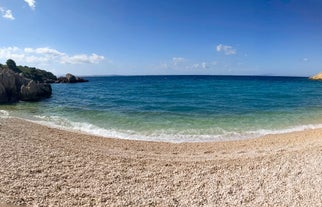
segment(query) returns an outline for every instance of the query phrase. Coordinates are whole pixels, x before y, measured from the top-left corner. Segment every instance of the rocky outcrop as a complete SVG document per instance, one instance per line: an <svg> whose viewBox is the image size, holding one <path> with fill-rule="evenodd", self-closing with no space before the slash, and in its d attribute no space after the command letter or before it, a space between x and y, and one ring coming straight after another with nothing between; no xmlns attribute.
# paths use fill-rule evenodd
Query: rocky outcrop
<svg viewBox="0 0 322 207"><path fill-rule="evenodd" d="M56 82L57 83L74 83L83 82L87 82L89 81L79 77L77 77L69 73L67 73L65 77L59 77Z"/></svg>
<svg viewBox="0 0 322 207"><path fill-rule="evenodd" d="M17 74L7 69L1 69L0 67L0 103L4 103L13 102L19 101L20 95L20 87L24 84L26 84L26 81Z"/></svg>
<svg viewBox="0 0 322 207"><path fill-rule="evenodd" d="M52 92L52 90L51 85L44 83L36 83L35 81L31 80L27 85L23 85L21 86L20 95L20 100L25 101L36 101L40 100L44 98L48 98L51 96Z"/></svg>
<svg viewBox="0 0 322 207"><path fill-rule="evenodd" d="M316 75L309 78L309 79L314 80L322 80L322 72L321 72Z"/></svg>
<svg viewBox="0 0 322 207"><path fill-rule="evenodd" d="M0 67L0 103L11 103L16 102L20 100L27 101L37 101L41 99L50 97L52 93L51 85L44 83L38 83L32 80L26 78L8 69Z"/></svg>

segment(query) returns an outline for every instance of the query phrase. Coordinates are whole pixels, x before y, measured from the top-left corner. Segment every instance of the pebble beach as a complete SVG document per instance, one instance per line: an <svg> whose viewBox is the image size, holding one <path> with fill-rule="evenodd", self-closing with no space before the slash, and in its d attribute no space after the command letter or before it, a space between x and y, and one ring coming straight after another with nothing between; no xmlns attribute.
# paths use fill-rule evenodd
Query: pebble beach
<svg viewBox="0 0 322 207"><path fill-rule="evenodd" d="M0 202L4 206L322 206L322 129L318 129L274 135L268 135L261 138L237 141L194 143L176 143L135 141L100 137L57 129L14 118L1 118L0 126Z"/></svg>

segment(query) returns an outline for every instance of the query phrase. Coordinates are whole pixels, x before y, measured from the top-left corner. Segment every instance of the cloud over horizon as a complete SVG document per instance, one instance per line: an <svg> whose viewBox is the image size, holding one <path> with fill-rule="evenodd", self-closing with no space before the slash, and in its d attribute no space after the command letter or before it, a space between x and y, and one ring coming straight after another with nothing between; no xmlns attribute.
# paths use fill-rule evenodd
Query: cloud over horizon
<svg viewBox="0 0 322 207"><path fill-rule="evenodd" d="M26 48L22 49L17 47L5 47L0 49L0 59L4 59L5 62L8 59L12 59L18 62L31 63L47 63L52 62L62 64L97 64L106 58L104 57L93 53L89 55L87 54L82 54L70 55L48 47L38 48Z"/></svg>
<svg viewBox="0 0 322 207"><path fill-rule="evenodd" d="M186 61L186 59L181 57L173 57L172 60L173 65L175 65L175 66L180 63L182 63Z"/></svg>
<svg viewBox="0 0 322 207"><path fill-rule="evenodd" d="M222 52L226 55L235 55L237 52L237 50L231 46L227 45L220 44L216 46L216 51L218 52Z"/></svg>
<svg viewBox="0 0 322 207"><path fill-rule="evenodd" d="M157 68L162 69L166 69L176 71L181 71L187 69L191 72L191 71L195 71L198 69L203 69L204 71L208 71L205 69L213 69L217 64L217 62L215 61L204 61L196 62L195 60L191 60L183 57L173 57L173 58L167 61L160 64L158 64Z"/></svg>

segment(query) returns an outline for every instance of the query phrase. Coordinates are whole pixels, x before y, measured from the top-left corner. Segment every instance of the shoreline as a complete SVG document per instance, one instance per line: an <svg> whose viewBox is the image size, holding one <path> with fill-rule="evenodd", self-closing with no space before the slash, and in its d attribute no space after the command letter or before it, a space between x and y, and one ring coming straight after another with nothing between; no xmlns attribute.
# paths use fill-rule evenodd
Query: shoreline
<svg viewBox="0 0 322 207"><path fill-rule="evenodd" d="M235 141L187 143L174 143L131 140L108 138L61 130L14 118L0 118L0 202L18 205L46 205L81 206L85 205L144 206L149 205L156 206L219 205L226 206L235 205L256 206L261 205L278 206L319 206L322 202L322 129L316 129L280 134L269 135L259 138Z"/></svg>
<svg viewBox="0 0 322 207"><path fill-rule="evenodd" d="M288 132L288 129L284 130L285 132L277 133L279 132L269 134L261 135L257 137L251 137L239 139L226 140L202 141L187 141L177 142L167 141L151 140L124 138L114 137L106 135L95 134L77 129L67 128L57 125L46 124L45 122L41 121L36 121L24 118L9 116L4 118L0 116L0 119L7 119L15 121L19 121L32 124L50 129L73 134L78 134L83 136L90 137L98 139L106 139L114 143L119 142L130 143L132 144L137 142L139 146L140 145L146 143L152 145L158 145L158 144L170 146L172 145L177 146L184 145L197 147L202 146L200 147L212 146L210 147L219 146L244 146L245 144L254 146L258 143L273 144L275 145L280 144L284 145L293 141L294 143L304 141L299 137L304 136L306 141L312 138L309 134L322 134L322 126L320 127L307 128L305 127L302 129L292 131L292 130ZM322 125L321 123L317 125Z"/></svg>
<svg viewBox="0 0 322 207"><path fill-rule="evenodd" d="M322 129L322 123L309 124L303 125L292 126L287 128L281 129L258 129L254 131L249 131L242 135L241 134L237 137L225 137L225 135L206 135L209 136L214 136L211 138L203 138L195 141L191 141L191 137L186 140L176 140L176 138L171 139L162 137L150 137L143 135L135 134L130 136L121 132L119 133L123 135L108 135L105 133L109 133L107 129L101 128L91 124L87 123L78 122L74 122L67 120L66 121L72 126L75 124L77 127L65 127L67 126L57 124L47 120L39 120L28 118L24 118L17 116L13 116L9 114L6 110L0 110L0 118L21 119L19 120L30 122L51 128L71 132L84 134L92 136L124 140L150 142L179 144L184 143L204 143L233 142L237 142L245 140L256 139L260 139L267 136L281 135L284 134L295 133L310 130L317 130ZM82 125L89 125L95 128L89 129ZM96 130L102 131L104 132L95 132ZM198 137L198 135L193 135L194 137ZM199 136L204 136L203 134Z"/></svg>
<svg viewBox="0 0 322 207"><path fill-rule="evenodd" d="M244 140L260 139L267 136L280 135L284 134L295 133L310 130L317 130L322 129L322 124L312 124L296 126L278 130L264 130L260 129L252 132L254 135L244 135L241 137L233 137L227 138L229 137L214 138L217 136L223 136L221 135L208 135L210 136L214 136L213 138L201 139L195 141L191 141L192 138L189 138L188 141L180 140L175 142L175 138L171 139L166 139L162 137L148 137L140 138L140 135L135 135L131 137L126 136L120 137L122 136L112 136L76 128L70 128L46 122L47 121L35 121L27 119L16 117L9 117L12 118L21 119L24 121L30 122L51 128L54 128L60 130L83 134L105 138L114 139L126 140L135 141L149 142L164 143L178 144L187 143L207 143L230 142L238 142ZM264 133L255 135L259 131L267 131ZM102 128L98 128L98 129L106 130ZM193 136L198 137L198 134Z"/></svg>

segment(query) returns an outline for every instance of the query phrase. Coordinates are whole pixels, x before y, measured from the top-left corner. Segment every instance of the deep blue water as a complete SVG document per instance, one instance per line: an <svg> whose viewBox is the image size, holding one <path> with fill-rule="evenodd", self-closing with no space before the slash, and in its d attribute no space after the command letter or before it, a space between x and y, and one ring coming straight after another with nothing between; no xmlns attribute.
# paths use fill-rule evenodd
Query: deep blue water
<svg viewBox="0 0 322 207"><path fill-rule="evenodd" d="M0 110L5 110L11 115L30 119L40 122L69 129L74 129L105 136L122 138L179 142L186 141L214 141L250 138L270 133L277 133L300 130L322 126L322 82L311 81L306 78L282 77L232 76L117 76L113 77L89 77L89 83L69 84L53 84L53 95L50 99L36 103L29 103L23 102L9 106L0 106Z"/></svg>

